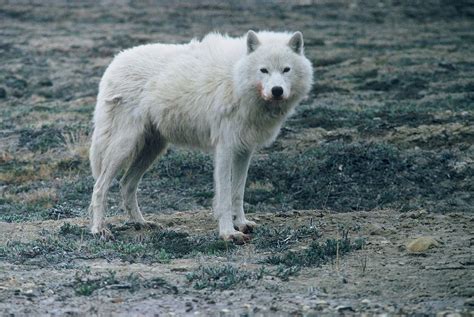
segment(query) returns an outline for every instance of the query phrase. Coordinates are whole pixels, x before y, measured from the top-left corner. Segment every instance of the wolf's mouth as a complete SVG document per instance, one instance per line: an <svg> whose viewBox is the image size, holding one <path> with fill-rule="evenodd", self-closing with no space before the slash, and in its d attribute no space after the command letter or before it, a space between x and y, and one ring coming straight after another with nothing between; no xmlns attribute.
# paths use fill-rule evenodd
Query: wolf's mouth
<svg viewBox="0 0 474 317"><path fill-rule="evenodd" d="M282 102L286 100L286 98L280 97L269 97L261 96L264 101L268 103L278 103Z"/></svg>

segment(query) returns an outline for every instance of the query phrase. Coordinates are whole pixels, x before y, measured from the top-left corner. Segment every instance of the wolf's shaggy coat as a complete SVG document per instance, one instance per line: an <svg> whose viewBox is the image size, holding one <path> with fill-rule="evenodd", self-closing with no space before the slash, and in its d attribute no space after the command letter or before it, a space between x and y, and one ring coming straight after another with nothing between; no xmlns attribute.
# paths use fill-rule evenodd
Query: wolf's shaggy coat
<svg viewBox="0 0 474 317"><path fill-rule="evenodd" d="M245 218L243 207L244 188L251 154L259 147L272 142L276 137L282 124L292 110L308 93L312 84L312 66L304 56L302 33L249 32L244 37L232 38L218 34L209 34L201 41L194 40L185 45L153 44L140 46L124 51L117 55L107 69L100 83L97 103L94 115L94 129L90 154L92 172L96 182L94 187L90 209L92 213L92 233L107 233L104 224L104 214L106 206L106 195L112 180L121 169L126 169L120 183L124 209L128 212L131 221L142 224L147 224L140 211L136 196L137 185L147 169L159 155L163 153L169 143L213 151L215 160L215 188L214 211L219 223L219 233L222 238L241 240L245 238L244 232L250 231L256 224Z"/></svg>

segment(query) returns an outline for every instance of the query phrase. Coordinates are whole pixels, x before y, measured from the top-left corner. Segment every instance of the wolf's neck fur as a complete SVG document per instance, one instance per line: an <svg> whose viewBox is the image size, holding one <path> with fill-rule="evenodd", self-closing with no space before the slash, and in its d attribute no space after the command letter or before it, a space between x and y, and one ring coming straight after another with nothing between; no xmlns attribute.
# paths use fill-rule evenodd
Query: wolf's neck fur
<svg viewBox="0 0 474 317"><path fill-rule="evenodd" d="M232 115L237 116L238 120L244 124L240 126L239 143L246 148L257 148L265 146L272 143L277 136L282 124L291 112L295 105L295 102L287 101L282 101L276 104L262 100L257 94L249 94L238 99Z"/></svg>

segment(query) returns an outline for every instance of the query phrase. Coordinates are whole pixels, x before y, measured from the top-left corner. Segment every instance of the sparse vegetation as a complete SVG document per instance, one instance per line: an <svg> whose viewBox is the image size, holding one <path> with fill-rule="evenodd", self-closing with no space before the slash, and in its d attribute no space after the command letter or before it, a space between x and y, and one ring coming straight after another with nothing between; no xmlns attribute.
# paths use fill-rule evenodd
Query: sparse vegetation
<svg viewBox="0 0 474 317"><path fill-rule="evenodd" d="M254 242L257 249L271 250L273 254L265 259L262 264L269 264L275 267L262 265L257 269L251 270L229 265L208 266L202 265L197 269L187 274L186 277L195 289L226 289L238 287L249 287L257 281L261 280L265 276L277 277L284 281L288 281L290 277L298 274L303 267L319 266L355 250L360 250L364 244L364 240L360 237L352 242L349 236L349 230L341 229L341 239L327 239L325 243L314 241L321 237L314 227L305 226L294 228L287 227L281 228L272 228L264 225L255 232ZM296 244L300 247L307 245L302 251L286 251L290 246Z"/></svg>
<svg viewBox="0 0 474 317"><path fill-rule="evenodd" d="M89 127L81 127L70 131L64 132L62 136L64 141L65 146L69 152L73 157L78 157L82 160L86 161L88 158L90 144Z"/></svg>
<svg viewBox="0 0 474 317"><path fill-rule="evenodd" d="M333 261L339 256L341 256L351 251L358 250L363 246L363 240L359 239L352 242L347 235L340 239L327 239L324 243L318 242L312 242L309 247L301 251L289 251L281 255L271 255L264 261L269 264L278 265L282 264L290 268L298 267L319 266L328 262Z"/></svg>
<svg viewBox="0 0 474 317"><path fill-rule="evenodd" d="M236 287L237 285L242 284L252 279L256 279L255 273L245 270L243 270L231 265L226 265L224 266L200 266L197 270L187 274L186 276L189 282L193 283L193 287L196 289L202 289L206 288L223 290Z"/></svg>
<svg viewBox="0 0 474 317"><path fill-rule="evenodd" d="M289 227L276 228L263 225L263 226L257 228L254 237L254 242L257 249L283 251L296 243L310 240L315 240L321 237L321 235L316 228L309 225L295 228Z"/></svg>
<svg viewBox="0 0 474 317"><path fill-rule="evenodd" d="M234 244L220 240L216 235L191 236L187 233L182 233L170 230L158 230L154 232L147 232L140 241L132 233L136 230L132 227L111 227L116 239L112 241L104 241L92 236L87 228L77 226L66 223L59 230L58 235L51 232L45 232L44 238L25 243L16 241L11 241L8 246L0 247L0 257L18 263L29 263L33 262L37 265L45 266L52 265L61 266L65 265L71 260L76 258L95 259L99 258L118 259L129 262L156 263L168 263L173 259L197 254L216 255L228 253L235 248Z"/></svg>
<svg viewBox="0 0 474 317"><path fill-rule="evenodd" d="M265 277L276 277L283 281L288 281L290 277L298 274L301 268L300 266L289 266L279 265L273 268L262 265L258 268L252 270L238 267L230 264L224 265L212 265L208 266L201 265L195 270L186 274L186 278L193 288L198 290L202 289L219 290L223 290L239 288L252 288Z"/></svg>
<svg viewBox="0 0 474 317"><path fill-rule="evenodd" d="M108 271L107 275L92 279L83 275L90 274L90 270L85 270L82 272L86 274L81 275L79 270L76 274L75 278L75 282L73 283L73 287L77 295L85 296L89 296L93 294L93 292L99 289L109 286L113 285L118 284L118 280L116 278L116 273L113 271Z"/></svg>
<svg viewBox="0 0 474 317"><path fill-rule="evenodd" d="M120 290L127 290L133 293L143 288L148 289L159 289L165 293L178 294L178 288L160 277L155 277L151 279L145 279L135 274L130 274L126 276L118 277L116 271L109 270L104 274L92 274L90 268L86 267L76 272L75 278L71 286L74 290L76 295L83 296L89 296L93 295L95 291L119 289Z"/></svg>

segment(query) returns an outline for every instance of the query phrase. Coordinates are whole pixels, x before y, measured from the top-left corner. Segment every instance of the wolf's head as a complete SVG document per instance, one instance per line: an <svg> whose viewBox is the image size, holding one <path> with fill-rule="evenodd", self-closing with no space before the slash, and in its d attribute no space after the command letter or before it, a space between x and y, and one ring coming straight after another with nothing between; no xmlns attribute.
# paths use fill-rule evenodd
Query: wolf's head
<svg viewBox="0 0 474 317"><path fill-rule="evenodd" d="M302 32L288 33L262 32L257 33L250 31L246 34L247 54L236 65L234 69L234 78L237 96L250 96L258 99L264 102L276 105L284 103L285 104L298 102L307 95L311 87L313 73L311 64L308 59L304 56L304 44Z"/></svg>

